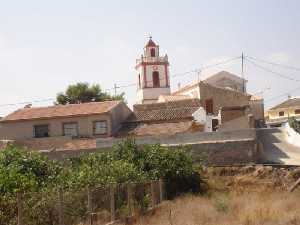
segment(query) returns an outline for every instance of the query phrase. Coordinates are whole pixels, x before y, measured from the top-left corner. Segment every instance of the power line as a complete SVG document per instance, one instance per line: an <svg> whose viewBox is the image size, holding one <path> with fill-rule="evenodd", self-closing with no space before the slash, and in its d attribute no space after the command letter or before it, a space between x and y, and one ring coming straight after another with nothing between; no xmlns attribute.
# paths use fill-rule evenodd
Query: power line
<svg viewBox="0 0 300 225"><path fill-rule="evenodd" d="M202 68L195 69L181 73L177 73L170 76L171 77L178 77L187 75L193 73L199 73L199 71L203 71L204 70L231 62L241 58L241 56L237 57L235 57L225 60L212 64L207 65L200 67ZM44 99L31 101L27 101L15 103L9 103L0 105L0 107L5 107L21 105L28 104L45 102L54 101L56 100L53 98L47 98L49 99ZM114 87L106 89L104 90L107 91L114 91L116 95L116 90L122 88L127 88L131 87L136 86L139 84L137 83L130 83L130 84L118 86L115 83ZM159 79L159 80L163 80L166 78L161 78L163 79ZM147 83L150 83L150 81L146 81Z"/></svg>
<svg viewBox="0 0 300 225"><path fill-rule="evenodd" d="M289 91L283 94L273 97L269 99L265 100L265 102L269 102L274 100L278 100L277 99L288 95L292 93L293 92L298 91L296 90L300 90L300 85L299 87L292 89Z"/></svg>
<svg viewBox="0 0 300 225"><path fill-rule="evenodd" d="M300 71L300 68L299 68L292 66L285 65L281 64L268 61L256 58L256 57L247 56L245 57L259 62L260 62L276 66L284 68L293 70L298 71Z"/></svg>
<svg viewBox="0 0 300 225"><path fill-rule="evenodd" d="M274 71L267 68L263 66L259 65L251 60L250 61L248 57L246 57L246 60L252 64L253 65L265 71L273 74L278 76L279 77L292 81L300 82L300 80L296 79L281 73L277 72Z"/></svg>

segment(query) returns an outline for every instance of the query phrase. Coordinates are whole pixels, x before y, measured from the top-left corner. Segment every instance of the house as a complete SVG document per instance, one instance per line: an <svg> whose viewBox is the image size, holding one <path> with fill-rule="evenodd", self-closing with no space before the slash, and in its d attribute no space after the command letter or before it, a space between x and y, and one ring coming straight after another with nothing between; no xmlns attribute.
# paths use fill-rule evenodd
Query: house
<svg viewBox="0 0 300 225"><path fill-rule="evenodd" d="M77 104L62 105L58 105L46 107L27 107L16 111L3 118L0 122L0 139L16 140L33 138L56 137L60 137L64 136L69 137L109 137L117 133L120 128L122 123L130 116L132 112L123 101L106 101L104 102L97 102Z"/></svg>
<svg viewBox="0 0 300 225"><path fill-rule="evenodd" d="M170 135L179 133L190 132L199 132L204 131L205 123L198 123L193 116L193 112L194 113L201 108L201 102L197 99L184 99L175 101L154 103L150 104L137 104L133 106L133 113L123 124L122 129L118 132L116 136L120 137L129 136L149 136Z"/></svg>
<svg viewBox="0 0 300 225"><path fill-rule="evenodd" d="M230 73L226 71L221 71L211 76L204 80L205 82L209 84L217 87L226 88L241 92L246 92L246 88L247 80L246 80L243 78L234 74Z"/></svg>
<svg viewBox="0 0 300 225"><path fill-rule="evenodd" d="M240 90L246 90L246 80L230 73L223 71L210 77L205 80L187 85L172 93L172 96L177 97L182 96L188 96L192 98L199 98L201 102L207 113L213 115L217 115L219 111L222 107L229 107L242 106L249 105L251 110L252 115L256 125L256 127L260 127L264 126L264 101L261 97L252 95ZM159 97L160 100L167 97Z"/></svg>
<svg viewBox="0 0 300 225"><path fill-rule="evenodd" d="M188 85L172 93L172 95L182 95L189 96L192 98L198 98L208 114L217 115L221 107L229 106L248 105L251 98L251 95L230 89L218 87L209 84L204 81L201 81L194 84Z"/></svg>
<svg viewBox="0 0 300 225"><path fill-rule="evenodd" d="M266 123L268 127L279 127L286 123L289 117L295 117L296 119L300 119L300 97L289 97L288 99L281 103L269 109L266 113Z"/></svg>

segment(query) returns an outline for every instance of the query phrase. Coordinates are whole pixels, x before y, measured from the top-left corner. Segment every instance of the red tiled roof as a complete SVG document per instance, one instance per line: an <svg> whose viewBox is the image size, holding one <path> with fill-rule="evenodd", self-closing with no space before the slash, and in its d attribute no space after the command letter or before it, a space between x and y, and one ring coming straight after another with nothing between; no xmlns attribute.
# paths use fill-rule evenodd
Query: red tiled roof
<svg viewBox="0 0 300 225"><path fill-rule="evenodd" d="M146 47L156 47L157 46L154 41L150 38L147 44L146 43Z"/></svg>
<svg viewBox="0 0 300 225"><path fill-rule="evenodd" d="M128 122L134 122L161 121L165 121L185 119L191 119L193 113L201 107L201 103L199 99L187 99L183 100L167 102L148 104L140 104L134 105L134 113L128 120Z"/></svg>
<svg viewBox="0 0 300 225"><path fill-rule="evenodd" d="M51 151L72 150L74 151L79 150L96 149L96 138L85 138L73 139L70 137L49 137L45 138L39 138L33 139L19 140L15 141L15 144L28 149L28 150L45 151Z"/></svg>
<svg viewBox="0 0 300 225"><path fill-rule="evenodd" d="M1 122L18 121L23 120L46 119L50 118L67 117L78 116L91 115L100 114L108 112L113 108L121 102L119 101L106 101L104 102L97 102L77 104L61 105L57 105L48 107L26 108L20 109L10 114L2 119Z"/></svg>
<svg viewBox="0 0 300 225"><path fill-rule="evenodd" d="M136 124L133 126L123 126L116 136L118 137L135 136L150 136L171 135L175 135L173 134L188 132L203 131L203 126L199 126L197 125L192 121L183 121L179 122L172 122L158 123L144 124L146 123L140 124Z"/></svg>

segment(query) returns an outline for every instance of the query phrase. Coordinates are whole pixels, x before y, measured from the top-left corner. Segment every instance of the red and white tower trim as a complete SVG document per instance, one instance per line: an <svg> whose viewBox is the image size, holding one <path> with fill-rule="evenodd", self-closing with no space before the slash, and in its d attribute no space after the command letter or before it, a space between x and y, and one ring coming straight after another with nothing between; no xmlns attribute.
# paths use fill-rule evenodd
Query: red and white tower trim
<svg viewBox="0 0 300 225"><path fill-rule="evenodd" d="M142 54L140 58L136 60L136 69L138 73L137 101L138 104L143 104L152 103L157 101L160 95L170 95L169 65L168 59L167 55L161 57L159 54L159 45L156 45L152 38L150 37L148 42L144 48L144 54Z"/></svg>

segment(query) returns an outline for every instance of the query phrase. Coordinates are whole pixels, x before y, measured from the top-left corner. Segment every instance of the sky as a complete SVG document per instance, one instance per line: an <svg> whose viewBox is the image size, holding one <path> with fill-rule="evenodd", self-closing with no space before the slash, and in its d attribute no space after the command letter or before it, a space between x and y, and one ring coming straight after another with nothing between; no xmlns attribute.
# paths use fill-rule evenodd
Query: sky
<svg viewBox="0 0 300 225"><path fill-rule="evenodd" d="M24 106L18 103L35 101L34 106L47 105L52 104L58 92L64 91L68 85L78 82L98 83L105 90L113 93L113 85L125 86L136 82L135 60L141 55L150 33L155 42L160 45L160 53L169 55L172 90L177 90L178 84L182 86L197 79L198 74L192 72L182 76L172 77L174 75L201 68L205 66L222 62L242 54L272 62L300 68L300 12L300 0L209 0L174 0L170 1L116 0L105 1L99 0L53 0L49 1L33 0L0 0L0 117ZM284 68L256 61L256 66L245 59L244 76L248 81L247 92L264 96L266 109L286 99L288 95L300 96L300 70ZM241 58L232 62L200 71L200 80L216 72L226 70L241 76ZM119 88L118 93L125 92L127 101L131 106L136 100L136 87L132 86L125 88ZM264 70L257 65L272 71L277 74Z"/></svg>

